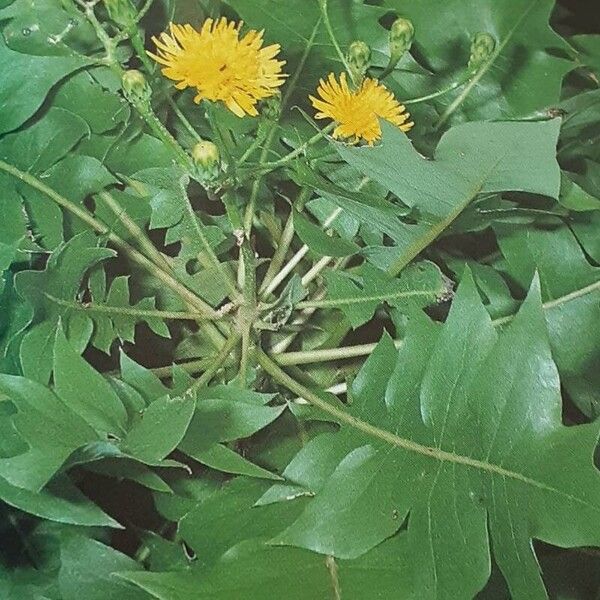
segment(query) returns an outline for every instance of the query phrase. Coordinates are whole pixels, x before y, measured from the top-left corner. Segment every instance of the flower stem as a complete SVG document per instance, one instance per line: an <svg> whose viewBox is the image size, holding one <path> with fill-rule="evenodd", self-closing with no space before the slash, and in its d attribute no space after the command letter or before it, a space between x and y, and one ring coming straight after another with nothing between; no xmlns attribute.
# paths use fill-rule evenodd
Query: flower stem
<svg viewBox="0 0 600 600"><path fill-rule="evenodd" d="M304 153L308 148L327 136L335 127L337 123L333 122L326 126L326 127L319 131L296 149L280 159L272 162L260 164L258 170L260 172L264 171L269 172L286 165L296 158Z"/></svg>
<svg viewBox="0 0 600 600"><path fill-rule="evenodd" d="M282 267L286 256L294 236L293 217L293 209L302 210L305 203L309 200L312 195L312 189L306 187L301 190L290 212L280 239L267 271L261 283L259 293L261 297Z"/></svg>
<svg viewBox="0 0 600 600"><path fill-rule="evenodd" d="M264 288L261 295L261 299L264 299L270 295L285 279L300 262L308 252L310 248L306 245L303 245L294 255L271 280ZM336 207L323 223L323 228L328 228L342 211L341 207Z"/></svg>
<svg viewBox="0 0 600 600"><path fill-rule="evenodd" d="M252 335L253 323L256 317L256 267L254 254L250 245L250 241L246 238L243 242L241 249L241 259L243 263L244 282L243 289L244 302L239 312L241 329L242 341L239 374L238 378L240 384L244 389L247 385Z"/></svg>
<svg viewBox="0 0 600 600"><path fill-rule="evenodd" d="M353 72L336 38L328 13L328 0L319 0L319 4L322 18L332 44L345 69L351 77L354 84L357 84L353 76Z"/></svg>

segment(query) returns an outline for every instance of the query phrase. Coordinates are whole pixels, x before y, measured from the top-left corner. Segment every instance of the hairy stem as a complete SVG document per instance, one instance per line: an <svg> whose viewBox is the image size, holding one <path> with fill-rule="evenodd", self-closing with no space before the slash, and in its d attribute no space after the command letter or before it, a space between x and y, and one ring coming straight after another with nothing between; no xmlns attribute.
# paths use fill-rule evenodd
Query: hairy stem
<svg viewBox="0 0 600 600"><path fill-rule="evenodd" d="M214 319L218 314L214 309L176 279L168 272L163 270L113 232L102 222L98 220L85 210L70 201L32 175L22 171L16 167L0 159L0 169L41 192L60 206L84 222L97 233L106 237L133 261L152 275L156 277L181 297L184 301L195 309L201 314ZM219 333L218 342L223 338Z"/></svg>
<svg viewBox="0 0 600 600"><path fill-rule="evenodd" d="M58 305L75 310L79 310L86 312L113 315L127 315L143 318L157 318L165 320L184 320L201 322L209 318L196 312L165 311L156 309L140 309L133 307L120 307L94 303L82 303L61 299L47 293L43 293L47 298ZM221 315L217 315L215 320L223 317Z"/></svg>
<svg viewBox="0 0 600 600"><path fill-rule="evenodd" d="M165 269L170 270L170 265L166 259L155 247L142 229L129 217L127 213L113 197L108 191L100 191L97 196L105 202L122 223L127 230L137 242L146 256L156 264L161 266Z"/></svg>

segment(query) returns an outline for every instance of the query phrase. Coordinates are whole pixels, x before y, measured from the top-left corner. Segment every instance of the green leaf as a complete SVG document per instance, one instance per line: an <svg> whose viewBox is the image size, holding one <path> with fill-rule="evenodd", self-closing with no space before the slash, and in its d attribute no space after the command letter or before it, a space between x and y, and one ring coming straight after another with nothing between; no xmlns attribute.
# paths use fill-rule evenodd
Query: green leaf
<svg viewBox="0 0 600 600"><path fill-rule="evenodd" d="M83 597L87 600L147 600L151 596L114 575L121 570L133 571L142 570L136 561L112 548L95 540L79 536L71 536L61 546L61 566L59 574L59 580L60 590L64 600L79 600Z"/></svg>
<svg viewBox="0 0 600 600"><path fill-rule="evenodd" d="M545 122L525 123L510 122L494 123L469 123L455 127L444 135L438 145L433 160L424 159L412 146L406 135L386 122L382 123L383 141L379 146L358 148L338 144L338 151L345 161L392 192L406 204L419 212L421 216L417 225L387 218L380 223L380 230L391 237L397 247L386 249L390 256L386 265L391 273L396 274L445 230L478 194L511 190L531 192L558 198L560 183L560 172L555 156L555 148L560 124L558 120ZM352 200L336 198L336 203L353 214Z"/></svg>
<svg viewBox="0 0 600 600"><path fill-rule="evenodd" d="M83 352L92 334L93 324L85 314L78 313L68 318L66 308L49 299L49 297L71 302L75 299L85 275L90 268L102 260L114 256L114 251L98 247L98 239L90 232L85 232L72 238L66 243L61 245L50 257L45 269L41 271L27 270L15 274L15 286L20 296L34 307L34 322L23 338L20 349L21 364L24 375L45 383L49 380L52 367L52 352L57 324L63 317L63 326L68 339L79 352Z"/></svg>
<svg viewBox="0 0 600 600"><path fill-rule="evenodd" d="M151 403L140 416L140 420L131 428L123 442L124 449L133 456L144 461L160 461L176 448L183 438L192 418L195 408L195 401L188 396L172 398L166 396Z"/></svg>
<svg viewBox="0 0 600 600"><path fill-rule="evenodd" d="M104 378L78 354L66 338L60 325L56 333L54 348L54 384L57 395L102 437L106 435L112 435L118 439L124 435L127 418L127 414L121 400L110 385L108 381Z"/></svg>
<svg viewBox="0 0 600 600"><path fill-rule="evenodd" d="M93 320L94 326L91 342L97 348L109 354L113 342L117 339L134 343L135 339L135 328L138 323L145 322L152 331L163 337L170 337L169 328L161 318L152 314L156 309L155 299L150 297L143 298L134 304L130 301L129 276L118 276L113 280L107 293L98 297L92 292L92 303L86 304L63 302L59 299L49 298L69 309L64 313L67 318L77 312L84 313Z"/></svg>
<svg viewBox="0 0 600 600"><path fill-rule="evenodd" d="M599 543L600 533L595 516L600 508L600 476L591 459L598 437L598 425L562 426L559 378L552 359L536 284L511 325L498 338L469 275L464 278L447 320L437 339L435 328L421 319L413 325L397 359L391 343L384 341L368 361L352 387L351 421L337 435L336 454L345 449L345 455L316 493L299 519L271 542L295 545L344 558L358 557L397 530L407 516L411 557L416 563L415 588L419 598L470 598L482 588L490 575L489 532L496 561L506 578L513 597L546 598L530 538L565 547Z"/></svg>
<svg viewBox="0 0 600 600"><path fill-rule="evenodd" d="M570 46L550 28L548 21L555 4L554 0L514 0L509 3L498 3L493 0L450 0L444 3L437 0L424 0L417 3L406 0L385 0L386 7L411 20L415 28L415 43L426 66L441 77L449 73L455 73L467 66L472 38L478 32L488 32L496 41L496 49L480 77L461 106L461 120L494 119L510 119L532 113L553 105L559 100L562 80L565 74L576 65L562 56L572 54ZM428 83L423 86L405 86L405 81L411 82L414 78L397 71L396 80L402 92L398 91L399 98L409 98L431 92L430 78L420 78ZM455 92L442 97L440 102L447 105L463 92L462 86ZM439 83L434 92L444 85Z"/></svg>
<svg viewBox="0 0 600 600"><path fill-rule="evenodd" d="M561 180L561 185L559 201L562 205L571 210L579 212L594 210L600 210L600 199L589 194L566 175L563 173Z"/></svg>
<svg viewBox="0 0 600 600"><path fill-rule="evenodd" d="M23 511L41 518L56 522L89 527L102 527L123 528L120 524L105 513L95 504L82 494L76 486L66 477L59 477L41 491L35 492L10 485L4 478L0 477L0 499L10 505Z"/></svg>
<svg viewBox="0 0 600 600"><path fill-rule="evenodd" d="M86 70L74 74L60 84L54 98L54 106L68 110L86 121L93 134L100 134L110 131L128 119L130 112L128 104L121 98L103 88Z"/></svg>
<svg viewBox="0 0 600 600"><path fill-rule="evenodd" d="M49 389L36 382L20 377L1 374L0 379L0 389L10 400L17 410L16 414L9 417L19 435L28 446L27 452L12 457L0 459L0 475L12 485L38 492L61 467L67 458L78 448L87 443L98 439L96 432Z"/></svg>
<svg viewBox="0 0 600 600"><path fill-rule="evenodd" d="M0 104L3 108L0 120L0 133L5 133L16 129L35 113L42 104L51 88L59 81L70 73L91 63L91 61L80 57L39 56L24 54L12 51L0 39L0 63L4 67L0 76ZM27 76L23 77L26 72Z"/></svg>
<svg viewBox="0 0 600 600"><path fill-rule="evenodd" d="M506 269L511 278L517 281L525 290L536 269L539 273L544 303L544 314L548 327L553 354L560 372L563 384L576 404L585 414L596 416L600 410L600 352L597 341L600 335L600 270L589 263L572 233L566 226L559 226L555 229L541 229L530 227L525 230L496 225L495 229L501 250L507 262Z"/></svg>
<svg viewBox="0 0 600 600"><path fill-rule="evenodd" d="M406 309L426 306L444 298L448 291L439 268L432 263L423 261L404 270L398 278L392 278L380 270L368 264L362 265L357 275L333 271L325 273L327 284L327 294L326 299L317 303L321 307L341 309L354 329L360 326L372 319L377 308L384 303L393 307Z"/></svg>
<svg viewBox="0 0 600 600"><path fill-rule="evenodd" d="M351 255L356 253L360 249L357 245L349 241L342 238L333 237L329 235L299 212L295 211L293 219L294 229L297 234L300 238L311 250L319 255L324 256L342 257Z"/></svg>

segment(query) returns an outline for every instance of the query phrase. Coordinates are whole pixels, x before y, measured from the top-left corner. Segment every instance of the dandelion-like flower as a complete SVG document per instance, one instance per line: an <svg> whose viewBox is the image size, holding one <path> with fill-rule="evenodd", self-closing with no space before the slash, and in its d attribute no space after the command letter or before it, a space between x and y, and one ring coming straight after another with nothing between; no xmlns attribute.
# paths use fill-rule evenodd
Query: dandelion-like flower
<svg viewBox="0 0 600 600"><path fill-rule="evenodd" d="M319 112L314 116L318 119L328 118L338 123L332 135L337 138L344 138L353 143L363 140L370 145L381 138L381 130L378 118L383 118L406 132L412 128L413 122L409 121L410 115L385 86L374 79L365 78L359 88L355 90L350 89L346 77L346 73L341 73L339 83L332 72L326 80L321 79L317 91L320 97L309 96L312 104Z"/></svg>
<svg viewBox="0 0 600 600"><path fill-rule="evenodd" d="M282 69L285 62L274 59L280 53L280 46L276 44L263 47L263 33L252 29L240 38L241 23L230 22L224 17L218 20L206 19L199 32L189 24L181 25L171 24L169 33L164 32L157 38L152 38L157 48L157 54L148 53L152 58L163 66L162 73L168 78L175 81L177 89L196 88L197 94L194 99L197 104L204 99L212 101L222 101L232 112L241 117L247 114L253 116L258 114L256 107L258 101L275 95L285 79Z"/></svg>

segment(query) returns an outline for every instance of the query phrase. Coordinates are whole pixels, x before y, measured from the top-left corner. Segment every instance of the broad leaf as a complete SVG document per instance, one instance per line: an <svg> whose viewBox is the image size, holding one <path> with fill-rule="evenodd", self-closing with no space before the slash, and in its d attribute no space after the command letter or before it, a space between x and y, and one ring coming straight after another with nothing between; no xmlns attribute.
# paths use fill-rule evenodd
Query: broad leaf
<svg viewBox="0 0 600 600"><path fill-rule="evenodd" d="M433 160L427 160L414 149L406 135L383 121L383 142L377 147L354 148L338 144L338 151L345 161L393 193L416 212L417 224L411 224L398 219L382 218L378 226L381 232L389 236L397 247L366 248L367 257L396 274L449 227L458 216L478 194L511 190L522 191L558 197L560 182L560 173L555 157L556 140L559 130L559 120L549 122L527 123L470 123L453 128L443 136L437 147ZM360 218L359 208L354 201L344 198L334 197L336 204Z"/></svg>
<svg viewBox="0 0 600 600"><path fill-rule="evenodd" d="M597 425L566 427L561 424L561 402L558 375L553 363L536 285L509 328L498 337L469 277L465 277L448 319L439 335L434 326L418 318L397 358L391 343L383 341L358 376L352 388L351 423L345 424L319 460L333 468L311 492L316 494L299 519L271 543L295 545L344 558L357 557L394 533L408 516L408 533L412 556L419 568L415 575L416 590L421 598L470 598L483 587L490 574L489 535L496 558L514 598L546 598L530 538L561 546L597 544L600 534L595 516L600 508L600 477L591 460L598 436ZM332 453L343 460L326 458ZM304 462L304 470L316 468Z"/></svg>
<svg viewBox="0 0 600 600"><path fill-rule="evenodd" d="M385 6L413 22L415 29L415 43L428 68L440 75L441 80L450 73L460 72L468 63L472 36L480 32L488 33L495 39L496 49L485 69L484 75L477 81L460 108L462 120L512 118L540 111L558 101L563 76L575 66L565 55L572 54L569 45L551 29L548 23L555 0L516 0L500 3L489 0L422 0L418 2L407 0L385 0ZM406 74L399 72L396 77L399 88L407 91L398 94L400 98L408 98L430 92L430 87L405 85ZM442 106L447 106L459 95L463 93L462 87L452 94L448 94L439 100ZM438 89L444 85L438 82Z"/></svg>

